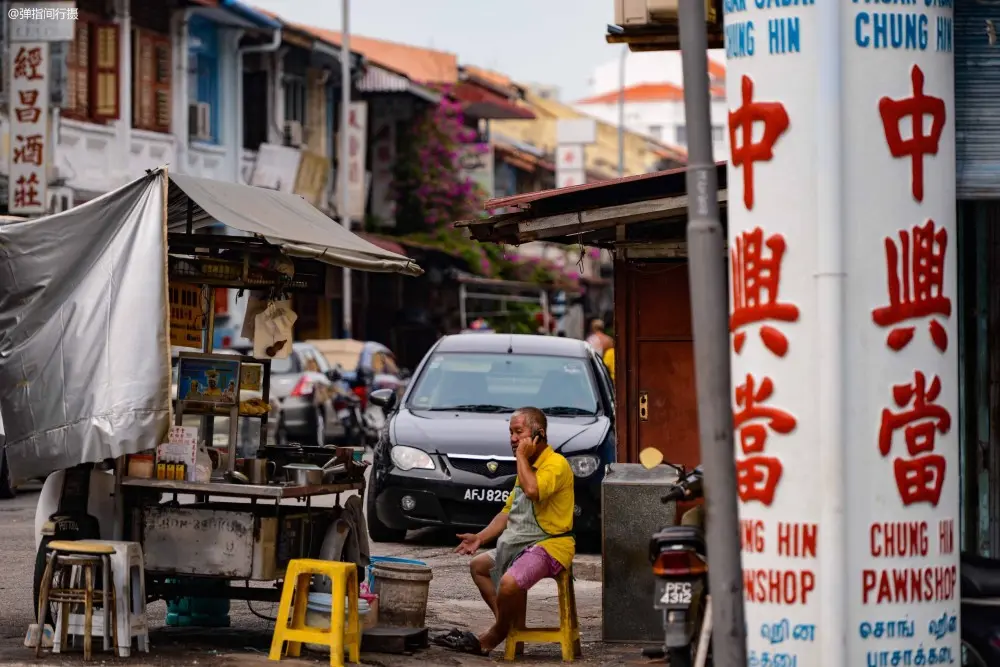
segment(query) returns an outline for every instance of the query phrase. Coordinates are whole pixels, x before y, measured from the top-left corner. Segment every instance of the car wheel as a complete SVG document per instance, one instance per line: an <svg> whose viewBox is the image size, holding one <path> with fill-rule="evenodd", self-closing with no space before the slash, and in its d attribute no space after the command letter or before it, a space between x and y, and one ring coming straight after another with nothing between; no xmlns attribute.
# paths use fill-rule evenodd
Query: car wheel
<svg viewBox="0 0 1000 667"><path fill-rule="evenodd" d="M395 542L401 542L405 541L406 531L402 530L393 529L387 526L377 518L375 486L371 478L367 486L366 497L366 514L369 536L372 541L380 543Z"/></svg>
<svg viewBox="0 0 1000 667"><path fill-rule="evenodd" d="M316 410L314 437L316 446L321 447L326 444L326 423L322 408Z"/></svg>
<svg viewBox="0 0 1000 667"><path fill-rule="evenodd" d="M7 465L6 457L5 453L0 456L0 499L13 499L16 495L16 491L11 481L9 469Z"/></svg>

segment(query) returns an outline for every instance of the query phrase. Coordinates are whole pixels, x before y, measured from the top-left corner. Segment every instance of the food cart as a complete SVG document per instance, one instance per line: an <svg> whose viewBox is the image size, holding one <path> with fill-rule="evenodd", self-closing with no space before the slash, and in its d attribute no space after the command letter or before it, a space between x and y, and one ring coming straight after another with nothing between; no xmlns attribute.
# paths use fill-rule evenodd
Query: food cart
<svg viewBox="0 0 1000 667"><path fill-rule="evenodd" d="M232 599L277 600L279 586L250 586L250 582L279 582L289 560L302 557L339 558L353 519L312 501L332 495L338 508L341 494L364 488L364 467L344 448L268 446L270 360L287 354L292 338L254 347L256 356L212 353L216 288L244 290L264 304L261 312L299 292L327 295L340 268L419 275L422 270L408 259L368 244L293 194L172 174L161 168L93 202L57 215L6 227L0 234L0 271L23 276L16 286L0 287L0 323L12 327L0 336L0 388L17 373L24 374L16 388L0 391L0 402L8 419L8 459L15 473L50 474L38 506L43 543L89 522L58 520L76 511L97 519L100 536L141 542L145 557L147 598L162 599L206 595L205 578L247 584L225 586L223 595ZM170 344L191 347L200 342L202 353L180 353L176 391L171 381ZM215 449L213 433L216 417L228 418L227 447ZM59 381L66 394L58 408L35 387L52 388ZM253 428L254 451L240 452L239 429ZM79 248L69 254L44 243L52 237ZM205 233L218 224L242 232L243 237ZM98 500L113 474L113 504ZM38 247L34 264L19 263L20 254ZM54 349L64 361L57 366L45 361ZM63 317L60 327L51 325L52 315ZM90 307L98 317L80 317ZM42 289L25 285L34 278Z"/></svg>

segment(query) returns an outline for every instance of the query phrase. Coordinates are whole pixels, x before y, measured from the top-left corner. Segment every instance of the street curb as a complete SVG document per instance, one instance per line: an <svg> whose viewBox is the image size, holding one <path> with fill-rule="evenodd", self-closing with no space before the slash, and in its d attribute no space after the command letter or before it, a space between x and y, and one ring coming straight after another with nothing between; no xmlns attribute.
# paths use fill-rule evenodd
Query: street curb
<svg viewBox="0 0 1000 667"><path fill-rule="evenodd" d="M600 559L591 559L575 559L573 565L573 573L575 577L582 580L600 582L602 581L602 565Z"/></svg>

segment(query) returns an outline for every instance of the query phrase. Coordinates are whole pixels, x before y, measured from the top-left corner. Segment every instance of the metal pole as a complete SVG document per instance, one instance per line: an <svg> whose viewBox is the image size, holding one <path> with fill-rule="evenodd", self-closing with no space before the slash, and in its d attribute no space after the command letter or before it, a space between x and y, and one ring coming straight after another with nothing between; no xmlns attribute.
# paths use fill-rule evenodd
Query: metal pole
<svg viewBox="0 0 1000 667"><path fill-rule="evenodd" d="M701 458L704 468L707 513L706 538L711 561L709 571L715 664L728 666L747 665L743 592L730 384L728 313L725 254L725 234L719 217L717 171L713 160L707 58L706 12L703 0L682 0L678 3L689 161L686 176L689 217L687 231Z"/></svg>
<svg viewBox="0 0 1000 667"><path fill-rule="evenodd" d="M625 134L625 99L626 77L626 66L629 49L628 45L623 45L620 61L618 108L618 176L621 177L625 175L625 152L624 148Z"/></svg>
<svg viewBox="0 0 1000 667"><path fill-rule="evenodd" d="M350 0L342 0L341 81L340 141L337 173L339 181L338 189L340 193L338 205L342 224L350 231L351 221L349 213L349 182L348 163L350 158L348 137L349 119L349 111L351 98L350 45L350 31L349 14ZM343 308L343 334L345 338L351 338L353 329L352 312L352 279L351 269L344 267L343 272L342 302Z"/></svg>

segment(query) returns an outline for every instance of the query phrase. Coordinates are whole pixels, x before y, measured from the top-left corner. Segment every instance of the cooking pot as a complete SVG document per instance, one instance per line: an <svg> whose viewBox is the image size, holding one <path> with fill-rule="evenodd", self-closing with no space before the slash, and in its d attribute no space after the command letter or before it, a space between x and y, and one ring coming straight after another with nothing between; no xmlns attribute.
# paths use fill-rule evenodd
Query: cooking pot
<svg viewBox="0 0 1000 667"><path fill-rule="evenodd" d="M284 466L283 467L287 481L299 486L317 486L323 484L324 471L321 467L310 464L291 463Z"/></svg>

